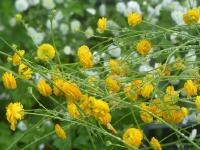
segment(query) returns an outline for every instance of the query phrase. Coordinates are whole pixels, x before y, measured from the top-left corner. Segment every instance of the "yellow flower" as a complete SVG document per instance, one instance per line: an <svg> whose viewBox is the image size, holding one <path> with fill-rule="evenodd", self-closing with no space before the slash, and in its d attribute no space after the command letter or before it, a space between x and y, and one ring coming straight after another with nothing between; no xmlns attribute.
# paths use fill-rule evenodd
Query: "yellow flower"
<svg viewBox="0 0 200 150"><path fill-rule="evenodd" d="M109 107L108 103L107 103L100 99L96 99L92 101L92 112L94 116L99 117L103 116L109 112Z"/></svg>
<svg viewBox="0 0 200 150"><path fill-rule="evenodd" d="M51 95L52 91L52 90L49 84L47 83L46 82L46 81L42 79L42 81L41 79L37 85L37 89L41 95L46 97L47 96Z"/></svg>
<svg viewBox="0 0 200 150"><path fill-rule="evenodd" d="M164 97L164 102L170 103L173 102L171 103L176 102L174 100L178 99L179 95L180 94L176 91L175 91L173 86L168 86L166 89L166 95Z"/></svg>
<svg viewBox="0 0 200 150"><path fill-rule="evenodd" d="M74 103L70 102L69 102L67 106L68 113L69 113L72 118L79 118L80 116L80 114L78 110L76 105Z"/></svg>
<svg viewBox="0 0 200 150"><path fill-rule="evenodd" d="M159 142L156 138L152 137L150 143L153 149L154 150L162 150L162 148Z"/></svg>
<svg viewBox="0 0 200 150"><path fill-rule="evenodd" d="M87 95L83 95L81 98L82 104L81 102L80 108L86 113L84 114L91 115L92 115L92 109L93 105L92 107L93 101L97 100L95 98L95 97L90 96L89 98Z"/></svg>
<svg viewBox="0 0 200 150"><path fill-rule="evenodd" d="M62 87L62 91L64 92L67 99L72 102L81 98L82 94L79 88L75 83L65 82L64 83Z"/></svg>
<svg viewBox="0 0 200 150"><path fill-rule="evenodd" d="M198 22L200 17L200 13L198 9L190 9L187 11L188 12L184 14L183 17L184 22L188 25L190 25Z"/></svg>
<svg viewBox="0 0 200 150"><path fill-rule="evenodd" d="M121 60L110 59L108 63L108 66L111 71L111 74L120 75L122 75L123 76L128 74L128 66L120 61Z"/></svg>
<svg viewBox="0 0 200 150"><path fill-rule="evenodd" d="M149 54L149 52L151 49L151 42L147 40L142 40L138 42L136 46L136 48L139 54L140 53L142 55L146 55L148 52Z"/></svg>
<svg viewBox="0 0 200 150"><path fill-rule="evenodd" d="M152 84L150 83L148 83L144 85L141 90L141 95L145 98L149 98L151 93L152 93L152 92L154 88Z"/></svg>
<svg viewBox="0 0 200 150"><path fill-rule="evenodd" d="M20 65L21 64L21 60L25 53L25 51L23 50L19 50L17 51L16 51L12 57L12 61L13 65Z"/></svg>
<svg viewBox="0 0 200 150"><path fill-rule="evenodd" d="M93 57L91 52L88 46L85 45L81 46L78 50L78 56L80 60L81 65L85 68L88 69L92 67L93 65Z"/></svg>
<svg viewBox="0 0 200 150"><path fill-rule="evenodd" d="M54 58L55 56L55 50L53 46L49 44L43 44L39 46L37 50L37 56L40 60L44 61L48 61Z"/></svg>
<svg viewBox="0 0 200 150"><path fill-rule="evenodd" d="M126 96L127 97L132 100L134 101L137 100L138 97L141 93L141 88L142 80L135 80L130 83L132 84L128 84L124 87L124 91Z"/></svg>
<svg viewBox="0 0 200 150"><path fill-rule="evenodd" d="M119 85L118 80L117 82L114 78L114 76L108 76L105 81L106 87L109 91L111 91L115 93L119 92L120 88L120 83Z"/></svg>
<svg viewBox="0 0 200 150"><path fill-rule="evenodd" d="M2 77L2 80L5 88L8 89L15 89L17 86L16 81L14 77L11 72L5 72Z"/></svg>
<svg viewBox="0 0 200 150"><path fill-rule="evenodd" d="M24 112L23 105L21 103L17 102L13 103L9 103L9 104L6 109L6 116L9 123L11 124L10 128L14 131L16 128L17 120L22 120L24 117Z"/></svg>
<svg viewBox="0 0 200 150"><path fill-rule="evenodd" d="M101 124L106 125L108 125L111 121L111 117L110 113L106 113L104 116L98 117L99 120Z"/></svg>
<svg viewBox="0 0 200 150"><path fill-rule="evenodd" d="M195 102L197 108L200 109L200 96L197 96Z"/></svg>
<svg viewBox="0 0 200 150"><path fill-rule="evenodd" d="M182 110L179 106L173 105L171 106L166 106L165 110L162 112L162 116L165 121L170 123L175 124L179 123L183 120L186 115L188 111L184 108Z"/></svg>
<svg viewBox="0 0 200 150"><path fill-rule="evenodd" d="M126 143L135 147L139 147L141 144L141 142L143 138L143 133L138 129L134 128L130 128L128 129L127 129L123 135L123 139Z"/></svg>
<svg viewBox="0 0 200 150"><path fill-rule="evenodd" d="M55 128L55 132L58 137L64 140L67 138L66 132L64 130L59 124L56 124L54 128Z"/></svg>
<svg viewBox="0 0 200 150"><path fill-rule="evenodd" d="M130 13L128 16L128 23L130 26L134 26L139 25L142 21L142 16L140 14L136 13Z"/></svg>
<svg viewBox="0 0 200 150"><path fill-rule="evenodd" d="M98 29L102 32L104 32L106 29L106 25L107 19L104 17L101 18L100 17L97 23Z"/></svg>
<svg viewBox="0 0 200 150"><path fill-rule="evenodd" d="M26 65L22 63L21 65L20 63L18 70L18 74L23 78L21 79L28 80L32 77L32 73L33 73L31 68L27 67Z"/></svg>
<svg viewBox="0 0 200 150"><path fill-rule="evenodd" d="M144 111L140 111L140 116L142 120L146 123L150 123L153 122L153 116L149 114L149 113ZM151 110L150 106L146 106L145 103L141 103L140 108L143 110L151 111Z"/></svg>
<svg viewBox="0 0 200 150"><path fill-rule="evenodd" d="M181 110L185 118L188 114L189 112L189 111L186 107L181 107Z"/></svg>
<svg viewBox="0 0 200 150"><path fill-rule="evenodd" d="M107 103L100 99L95 99L97 98L90 96L89 98L87 95L83 95L81 99L82 101L81 106L80 104L80 108L85 112L85 114L94 116L97 120L99 120L101 124L106 125L110 123L111 121L111 116L109 112L110 111L109 109L109 105Z"/></svg>
<svg viewBox="0 0 200 150"><path fill-rule="evenodd" d="M59 96L63 95L62 87L63 87L65 81L61 79L58 79L54 81L53 92L56 96Z"/></svg>
<svg viewBox="0 0 200 150"><path fill-rule="evenodd" d="M174 86L168 86L166 89L166 93L171 96L175 96L175 97L179 96L179 93L178 92L174 90Z"/></svg>
<svg viewBox="0 0 200 150"><path fill-rule="evenodd" d="M184 85L184 89L185 91L188 96L193 96L197 94L197 86L194 85L192 80L187 80Z"/></svg>

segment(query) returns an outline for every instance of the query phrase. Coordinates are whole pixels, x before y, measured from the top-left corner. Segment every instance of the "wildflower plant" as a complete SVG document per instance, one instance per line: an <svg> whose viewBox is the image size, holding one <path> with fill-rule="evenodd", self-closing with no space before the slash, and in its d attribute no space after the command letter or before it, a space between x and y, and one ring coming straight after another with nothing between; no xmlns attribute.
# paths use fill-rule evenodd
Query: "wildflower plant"
<svg viewBox="0 0 200 150"><path fill-rule="evenodd" d="M11 52L4 50L0 51L3 59L7 61L7 65L0 65L2 86L11 96L12 102L7 104L5 116L11 130L16 131L18 127L18 122L24 121L28 129L11 142L7 149L13 149L17 148L25 149L34 148L43 143L47 146L50 143L59 149L71 149L75 148L82 149L149 149L160 150L165 147L168 148L172 145L176 145L179 149L183 149L187 146L194 149L200 149L200 143L198 135L191 140L190 135L187 128L194 128L198 125L200 120L199 116L200 100L199 96L200 84L199 59L200 49L199 27L200 13L198 8L189 9L182 17L185 24L167 27L159 24L155 24L149 21L147 15L141 11L130 12L124 20L123 26L119 27L115 27L109 26L109 16L103 16L95 18L96 22L95 26L97 30L90 40L79 44L75 52L75 60L71 62L64 60L58 47L59 43L54 39L58 37L54 30L55 10L51 10L49 15L50 23L50 30L49 37L42 43L26 49L18 45L10 44L14 41L8 41L3 37L0 36L1 43L5 45ZM167 135L161 136L158 134L149 135L146 130L151 125L158 127L163 126L172 132ZM28 26L22 16L16 15L19 25L28 33ZM120 48L120 56L110 55L111 44L113 49ZM176 34L176 38L179 42L173 43L170 38L171 34ZM54 8L52 1L48 2L52 5L44 6L48 9ZM97 56L93 55L94 50L98 52ZM84 32L76 30L76 32L84 33ZM189 59L195 55L195 59ZM31 37L32 42L34 43L33 37ZM157 131L162 130L157 127ZM192 50L193 54L189 54Z"/></svg>

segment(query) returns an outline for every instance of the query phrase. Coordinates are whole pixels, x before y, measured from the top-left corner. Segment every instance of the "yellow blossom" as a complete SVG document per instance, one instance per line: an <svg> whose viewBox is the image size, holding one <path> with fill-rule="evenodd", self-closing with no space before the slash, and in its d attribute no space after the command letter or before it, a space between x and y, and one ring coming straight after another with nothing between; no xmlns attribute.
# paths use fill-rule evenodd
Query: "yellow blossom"
<svg viewBox="0 0 200 150"><path fill-rule="evenodd" d="M18 74L23 78L21 79L27 80L31 79L32 75L32 73L33 73L31 68L27 67L26 65L22 63L21 65L20 63L18 70Z"/></svg>
<svg viewBox="0 0 200 150"><path fill-rule="evenodd" d="M134 101L137 100L138 96L141 94L141 90L142 80L136 80L132 81L129 85L128 83L124 88L125 95L130 99Z"/></svg>
<svg viewBox="0 0 200 150"><path fill-rule="evenodd" d="M151 83L147 83L142 87L141 91L141 95L145 98L149 98L151 93L152 93L152 92L154 88L152 84Z"/></svg>
<svg viewBox="0 0 200 150"><path fill-rule="evenodd" d="M107 113L103 116L98 117L98 119L99 119L101 124L106 125L110 123L111 121L111 117L110 113Z"/></svg>
<svg viewBox="0 0 200 150"><path fill-rule="evenodd" d="M200 109L200 96L197 96L195 102L197 108Z"/></svg>
<svg viewBox="0 0 200 150"><path fill-rule="evenodd" d="M151 49L151 42L148 40L142 40L138 42L136 46L136 48L139 54L140 53L141 55L145 55L148 54Z"/></svg>
<svg viewBox="0 0 200 150"><path fill-rule="evenodd" d="M198 9L190 9L183 15L183 19L186 24L189 25L193 24L198 22L200 17L200 13Z"/></svg>
<svg viewBox="0 0 200 150"><path fill-rule="evenodd" d="M140 108L143 110L140 111L140 115L141 119L146 123L150 123L153 122L153 116L147 112L145 111L148 111L152 113L155 113L156 115L157 111L157 106L155 105L150 106L146 106L146 104L145 103L141 103Z"/></svg>
<svg viewBox="0 0 200 150"><path fill-rule="evenodd" d="M71 117L74 118L79 118L80 116L80 114L78 110L76 105L74 103L70 102L69 102L67 106L67 110Z"/></svg>
<svg viewBox="0 0 200 150"><path fill-rule="evenodd" d="M14 131L16 129L16 125L18 120L22 120L24 117L24 112L23 105L21 103L17 102L13 103L11 103L7 106L6 111L6 116L8 121L11 125L10 128Z"/></svg>
<svg viewBox="0 0 200 150"><path fill-rule="evenodd" d="M58 137L64 140L67 138L66 132L64 130L59 124L56 124L54 128L55 128L55 132Z"/></svg>
<svg viewBox="0 0 200 150"><path fill-rule="evenodd" d="M89 98L87 95L83 95L81 99L82 101L81 106L80 104L80 108L85 112L85 114L94 116L98 121L100 121L101 124L106 125L110 123L111 121L111 114L109 113L110 109L109 111L109 105L107 103L100 99L95 99L97 98L90 96Z"/></svg>
<svg viewBox="0 0 200 150"><path fill-rule="evenodd" d="M179 93L178 92L174 90L174 86L168 86L166 89L166 93L171 96L175 96L175 97L179 96Z"/></svg>
<svg viewBox="0 0 200 150"><path fill-rule="evenodd" d="M184 109L182 109L178 106L174 105L170 106L166 106L165 110L162 112L162 116L165 121L173 124L177 124L181 122L183 120L187 113L187 111L184 107Z"/></svg>
<svg viewBox="0 0 200 150"><path fill-rule="evenodd" d="M17 50L12 57L12 61L13 65L20 65L21 64L21 60L25 53L25 51L23 50Z"/></svg>
<svg viewBox="0 0 200 150"><path fill-rule="evenodd" d="M78 55L80 62L83 67L84 68L88 69L92 67L93 65L93 57L91 52L88 46L85 45L81 46L78 50Z"/></svg>
<svg viewBox="0 0 200 150"><path fill-rule="evenodd" d="M55 50L53 46L49 44L43 44L39 46L37 50L37 56L40 60L44 61L48 61L54 58L55 56Z"/></svg>
<svg viewBox="0 0 200 150"><path fill-rule="evenodd" d="M11 72L5 72L2 77L2 80L5 88L8 89L15 89L17 86L15 78Z"/></svg>
<svg viewBox="0 0 200 150"><path fill-rule="evenodd" d="M42 79L42 81L41 79L37 85L37 89L42 96L47 96L51 95L52 91L52 90L49 84L47 83L46 82L46 81Z"/></svg>
<svg viewBox="0 0 200 150"><path fill-rule="evenodd" d="M104 17L101 18L100 17L97 23L98 29L102 32L103 32L107 29L106 28L107 19Z"/></svg>
<svg viewBox="0 0 200 150"><path fill-rule="evenodd" d="M154 137L152 137L150 143L153 149L154 150L162 150L162 148L158 140Z"/></svg>
<svg viewBox="0 0 200 150"><path fill-rule="evenodd" d="M143 133L138 129L134 128L130 128L128 129L127 129L123 135L123 139L125 143L126 141L126 143L135 147L139 147L141 144L141 142L143 138Z"/></svg>
<svg viewBox="0 0 200 150"><path fill-rule="evenodd" d="M103 116L109 112L109 107L108 103L107 103L104 101L100 99L95 99L92 103L92 109L93 115L98 116L96 117L100 117Z"/></svg>
<svg viewBox="0 0 200 150"><path fill-rule="evenodd" d="M119 92L120 88L120 85L118 81L116 79L115 81L115 76L108 76L105 81L106 87L109 91L111 91L115 93Z"/></svg>
<svg viewBox="0 0 200 150"><path fill-rule="evenodd" d="M64 83L62 87L62 91L66 94L65 95L68 100L73 102L74 101L80 99L82 94L79 88L75 83L65 82Z"/></svg>
<svg viewBox="0 0 200 150"><path fill-rule="evenodd" d="M140 14L136 13L130 13L128 16L128 23L130 26L134 26L139 25L142 21L142 16Z"/></svg>
<svg viewBox="0 0 200 150"><path fill-rule="evenodd" d="M181 110L184 115L185 118L188 114L189 112L189 110L185 107L181 107Z"/></svg>
<svg viewBox="0 0 200 150"><path fill-rule="evenodd" d="M121 60L110 59L108 63L108 66L111 71L111 74L120 75L122 75L123 76L128 74L128 66L120 61Z"/></svg>
<svg viewBox="0 0 200 150"><path fill-rule="evenodd" d="M194 85L192 80L187 80L184 85L184 89L187 95L190 96L195 96L197 93L197 86Z"/></svg>
<svg viewBox="0 0 200 150"><path fill-rule="evenodd" d="M81 102L80 108L86 113L84 114L91 115L92 115L93 103L94 100L95 102L96 98L91 96L89 98L87 95L83 95L81 98L82 104Z"/></svg>
<svg viewBox="0 0 200 150"><path fill-rule="evenodd" d="M62 87L63 87L65 81L61 79L58 79L54 81L53 91L54 95L58 96L63 95Z"/></svg>

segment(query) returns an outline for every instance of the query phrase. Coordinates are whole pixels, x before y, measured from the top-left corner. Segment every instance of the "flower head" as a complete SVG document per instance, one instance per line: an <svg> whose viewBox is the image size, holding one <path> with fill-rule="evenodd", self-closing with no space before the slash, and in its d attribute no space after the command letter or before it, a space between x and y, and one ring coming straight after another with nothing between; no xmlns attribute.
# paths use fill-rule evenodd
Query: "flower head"
<svg viewBox="0 0 200 150"><path fill-rule="evenodd" d="M95 99L97 98L90 96L89 98L87 95L83 95L81 99L82 101L81 106L80 104L80 108L85 112L85 114L92 116L94 116L101 124L106 125L110 123L111 121L111 114L108 112L110 111L109 106L107 103L100 99Z"/></svg>
<svg viewBox="0 0 200 150"><path fill-rule="evenodd" d="M6 116L8 121L11 125L10 128L14 131L16 128L17 120L22 120L24 117L24 112L23 105L21 103L17 102L13 103L11 103L7 106L6 111Z"/></svg>
<svg viewBox="0 0 200 150"><path fill-rule="evenodd" d="M190 9L187 11L188 12L184 14L183 17L184 22L188 25L190 25L198 22L200 17L200 13L198 9Z"/></svg>
<svg viewBox="0 0 200 150"><path fill-rule="evenodd" d="M104 32L106 28L106 25L107 19L104 17L101 18L100 17L97 23L98 29L102 32Z"/></svg>
<svg viewBox="0 0 200 150"><path fill-rule="evenodd" d="M80 114L78 110L76 105L74 103L70 102L69 102L67 106L67 109L69 113L72 118L79 118L80 116Z"/></svg>
<svg viewBox="0 0 200 150"><path fill-rule="evenodd" d="M197 96L195 102L197 108L200 109L200 96Z"/></svg>
<svg viewBox="0 0 200 150"><path fill-rule="evenodd" d="M152 93L152 92L154 88L152 84L151 83L147 83L142 87L141 91L141 95L145 98L149 98L151 93Z"/></svg>
<svg viewBox="0 0 200 150"><path fill-rule="evenodd" d="M28 67L24 64L20 64L18 70L18 74L23 78L21 79L28 80L32 77L32 73L33 73L31 68Z"/></svg>
<svg viewBox="0 0 200 150"><path fill-rule="evenodd" d="M134 128L131 128L127 129L123 135L123 140L130 145L134 146L135 147L139 147L141 144L141 142L143 138L143 133L138 129Z"/></svg>
<svg viewBox="0 0 200 150"><path fill-rule="evenodd" d="M98 117L99 120L101 124L106 125L108 125L111 121L111 114L109 113L107 113L103 116Z"/></svg>
<svg viewBox="0 0 200 150"><path fill-rule="evenodd" d="M67 138L66 132L64 130L59 124L56 124L54 128L55 128L55 132L58 137L64 140Z"/></svg>
<svg viewBox="0 0 200 150"><path fill-rule="evenodd" d="M2 80L5 88L8 89L15 89L17 86L15 78L11 72L5 72L2 77Z"/></svg>
<svg viewBox="0 0 200 150"><path fill-rule="evenodd" d="M111 91L115 93L119 92L120 88L120 85L117 80L114 79L114 76L108 76L105 81L106 87L109 91Z"/></svg>
<svg viewBox="0 0 200 150"><path fill-rule="evenodd" d="M159 142L156 138L152 137L150 143L153 149L154 150L162 150L162 148Z"/></svg>
<svg viewBox="0 0 200 150"><path fill-rule="evenodd" d="M57 96L62 95L63 95L62 87L63 87L65 81L61 79L58 79L54 81L53 93Z"/></svg>
<svg viewBox="0 0 200 150"><path fill-rule="evenodd" d="M146 123L151 123L153 120L153 116L149 114L149 113L144 111L140 111L140 116L142 120ZM149 111L150 111L151 113L152 109L150 106L146 106L145 102L144 104L143 102L140 106L140 108L144 110Z"/></svg>
<svg viewBox="0 0 200 150"><path fill-rule="evenodd" d="M21 60L25 53L25 51L23 50L17 50L12 57L12 63L15 65L20 65L21 64Z"/></svg>
<svg viewBox="0 0 200 150"><path fill-rule="evenodd" d="M73 102L79 99L80 99L82 94L79 88L75 83L65 82L64 82L62 87L62 91L64 92L66 97L69 101Z"/></svg>
<svg viewBox="0 0 200 150"><path fill-rule="evenodd" d="M139 54L140 53L142 55L146 55L148 52L149 54L149 52L151 49L151 42L147 40L142 40L138 42L136 48Z"/></svg>
<svg viewBox="0 0 200 150"><path fill-rule="evenodd" d="M130 13L128 16L128 23L130 26L134 26L139 25L142 21L142 16L140 14L136 13Z"/></svg>
<svg viewBox="0 0 200 150"><path fill-rule="evenodd" d="M37 89L41 95L46 97L47 96L51 95L52 91L52 90L49 84L47 83L46 82L46 81L42 79L42 81L41 79L37 85Z"/></svg>
<svg viewBox="0 0 200 150"><path fill-rule="evenodd" d="M162 116L165 121L173 124L177 124L179 123L184 119L188 112L186 109L187 108L179 108L181 107L174 105L170 105L172 106L166 106L165 110L162 112Z"/></svg>
<svg viewBox="0 0 200 150"><path fill-rule="evenodd" d="M136 80L132 81L129 85L128 83L124 88L125 95L130 99L135 101L135 99L136 101L138 97L141 93L141 90L142 80Z"/></svg>
<svg viewBox="0 0 200 150"><path fill-rule="evenodd" d="M92 54L88 46L85 45L81 46L78 50L78 56L80 60L81 65L85 68L87 69L92 67L93 65L93 59Z"/></svg>
<svg viewBox="0 0 200 150"><path fill-rule="evenodd" d="M174 86L169 86L166 88L166 92L168 95L176 97L180 95L179 94L178 92L174 90Z"/></svg>
<svg viewBox="0 0 200 150"><path fill-rule="evenodd" d="M53 46L49 44L43 44L39 46L37 50L37 56L40 60L44 61L48 61L54 58L55 56L55 50Z"/></svg>
<svg viewBox="0 0 200 150"><path fill-rule="evenodd" d="M110 59L108 63L108 66L111 71L111 74L119 75L123 76L128 74L128 66L126 64L119 60L114 59Z"/></svg>
<svg viewBox="0 0 200 150"><path fill-rule="evenodd" d="M187 80L184 85L184 89L185 91L188 96L193 96L197 94L197 86L194 85L192 80Z"/></svg>

